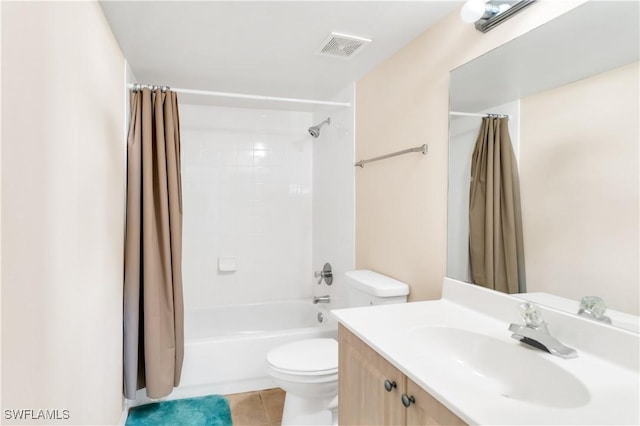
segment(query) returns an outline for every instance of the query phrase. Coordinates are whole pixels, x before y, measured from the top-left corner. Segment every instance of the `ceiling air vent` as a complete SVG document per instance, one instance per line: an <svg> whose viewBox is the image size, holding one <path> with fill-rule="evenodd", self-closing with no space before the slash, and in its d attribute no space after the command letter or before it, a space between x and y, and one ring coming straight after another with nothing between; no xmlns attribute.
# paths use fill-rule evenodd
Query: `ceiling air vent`
<svg viewBox="0 0 640 426"><path fill-rule="evenodd" d="M332 32L328 38L323 43L318 51L319 54L346 59L354 56L362 50L366 44L370 43L373 40L362 37L337 33Z"/></svg>

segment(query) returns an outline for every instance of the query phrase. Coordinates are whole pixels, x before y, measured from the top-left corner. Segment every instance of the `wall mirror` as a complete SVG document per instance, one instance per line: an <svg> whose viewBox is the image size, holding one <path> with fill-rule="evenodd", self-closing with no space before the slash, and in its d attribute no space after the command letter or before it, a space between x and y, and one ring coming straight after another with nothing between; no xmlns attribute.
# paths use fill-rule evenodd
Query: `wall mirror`
<svg viewBox="0 0 640 426"><path fill-rule="evenodd" d="M640 294L639 142L640 138L639 60L640 44L639 2L588 2L452 71L450 77L450 111L479 114L475 116L450 116L449 152L448 232L447 276L469 282L468 223L469 183L471 157L483 113L509 114L509 130L519 166L527 295L548 294L576 301L587 295L600 296L610 309L639 316Z"/></svg>

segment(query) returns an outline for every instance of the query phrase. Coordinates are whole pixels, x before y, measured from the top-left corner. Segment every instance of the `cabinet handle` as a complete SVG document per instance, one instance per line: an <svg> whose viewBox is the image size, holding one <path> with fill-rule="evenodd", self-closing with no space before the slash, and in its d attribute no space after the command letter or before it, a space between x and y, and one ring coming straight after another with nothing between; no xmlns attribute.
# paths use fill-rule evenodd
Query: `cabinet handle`
<svg viewBox="0 0 640 426"><path fill-rule="evenodd" d="M397 388L397 385L395 381L384 380L384 387L387 392L391 392L394 388Z"/></svg>
<svg viewBox="0 0 640 426"><path fill-rule="evenodd" d="M413 395L409 396L407 394L403 394L401 397L402 404L406 407L408 407L413 403L415 403L415 399Z"/></svg>

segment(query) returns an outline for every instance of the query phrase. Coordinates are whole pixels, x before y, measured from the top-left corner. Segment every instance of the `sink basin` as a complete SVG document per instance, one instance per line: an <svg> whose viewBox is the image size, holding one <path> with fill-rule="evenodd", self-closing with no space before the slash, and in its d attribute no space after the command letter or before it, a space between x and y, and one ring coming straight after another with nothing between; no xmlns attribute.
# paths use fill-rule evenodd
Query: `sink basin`
<svg viewBox="0 0 640 426"><path fill-rule="evenodd" d="M589 392L580 380L557 364L547 359L548 354L516 342L507 342L485 335L457 328L426 326L409 329L410 338L416 349L428 364L441 371L446 371L448 380L455 380L466 386L478 387L478 392L492 392L505 398L509 398L532 404L556 408L573 408L582 406L588 403L590 399ZM572 360L561 360L566 363Z"/></svg>

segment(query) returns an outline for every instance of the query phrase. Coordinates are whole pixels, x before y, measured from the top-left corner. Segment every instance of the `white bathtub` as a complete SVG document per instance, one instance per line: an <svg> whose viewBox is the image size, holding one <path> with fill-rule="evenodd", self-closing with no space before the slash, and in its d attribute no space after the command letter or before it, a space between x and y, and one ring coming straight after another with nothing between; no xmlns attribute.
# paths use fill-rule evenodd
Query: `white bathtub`
<svg viewBox="0 0 640 426"><path fill-rule="evenodd" d="M337 337L337 326L335 320L330 319L326 305L313 305L309 300L276 302L242 305L222 306L213 308L185 311L185 354L180 387L173 392L193 396L213 393L226 394L271 388L276 386L274 381L268 375L266 365L266 354L273 348L288 342L307 338L322 337ZM322 313L324 318L322 323L318 322L318 313Z"/></svg>

